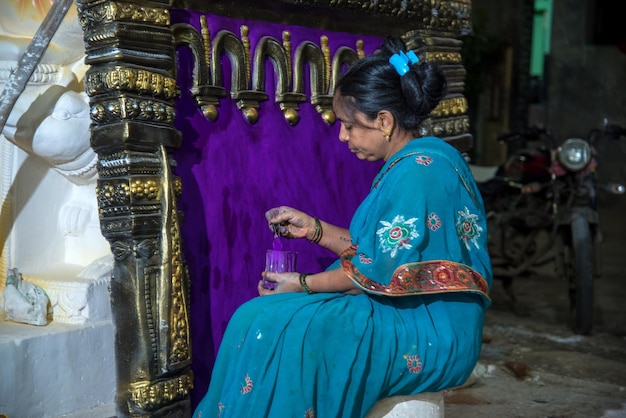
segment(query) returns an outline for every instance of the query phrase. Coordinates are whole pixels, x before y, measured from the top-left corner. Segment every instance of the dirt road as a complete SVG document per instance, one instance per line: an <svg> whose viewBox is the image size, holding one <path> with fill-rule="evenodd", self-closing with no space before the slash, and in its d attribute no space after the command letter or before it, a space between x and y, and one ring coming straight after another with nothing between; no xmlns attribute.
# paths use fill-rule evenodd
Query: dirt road
<svg viewBox="0 0 626 418"><path fill-rule="evenodd" d="M445 418L512 417L557 418L626 418L626 224L623 220L626 208L623 202L602 210L604 267L604 277L595 283L594 333L589 336L575 335L568 326L568 303L566 282L549 274L518 278L514 283L515 292L526 313L522 315L514 313L500 283L496 281L492 292L493 304L487 313L483 349L475 383L465 388L445 392Z"/></svg>

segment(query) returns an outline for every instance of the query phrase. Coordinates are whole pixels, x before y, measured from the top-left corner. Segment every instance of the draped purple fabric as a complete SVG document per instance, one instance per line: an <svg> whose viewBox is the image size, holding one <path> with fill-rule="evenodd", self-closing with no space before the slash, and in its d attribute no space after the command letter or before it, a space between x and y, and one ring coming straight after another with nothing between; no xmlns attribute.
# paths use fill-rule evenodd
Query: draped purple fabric
<svg viewBox="0 0 626 418"><path fill-rule="evenodd" d="M191 327L193 366L195 378L192 402L195 407L206 391L216 352L228 321L235 309L245 301L258 296L256 288L264 267L264 252L271 247L273 238L264 216L266 210L279 205L289 205L330 222L347 227L355 209L368 192L373 178L381 164L359 161L338 138L339 123L328 127L310 103L300 104L300 123L292 127L287 123L274 99L275 78L271 62L267 63L267 91L270 100L261 103L258 122L253 125L247 122L233 100L225 98L220 101L218 120L212 122L205 118L190 93L194 58L188 48L180 46L177 51L178 68L177 75L181 94L177 104L176 126L182 133L182 147L174 153L177 163L176 174L182 178L183 194L178 206L184 214L182 228L184 252L191 279ZM248 25L252 52L261 36L270 36L280 41L282 32L290 31L294 51L302 41L310 41L318 45L321 35L328 36L332 55L341 46L355 47L357 40L362 38L367 55L381 45L382 38L324 31L316 29L220 17L208 14L207 19L212 36L225 29L239 35L240 25ZM336 259L334 254L304 240L284 241L283 248L298 251L297 267L299 272L318 272ZM186 10L171 10L172 23L188 23L199 29L200 12ZM223 58L225 88L230 87L230 64Z"/></svg>

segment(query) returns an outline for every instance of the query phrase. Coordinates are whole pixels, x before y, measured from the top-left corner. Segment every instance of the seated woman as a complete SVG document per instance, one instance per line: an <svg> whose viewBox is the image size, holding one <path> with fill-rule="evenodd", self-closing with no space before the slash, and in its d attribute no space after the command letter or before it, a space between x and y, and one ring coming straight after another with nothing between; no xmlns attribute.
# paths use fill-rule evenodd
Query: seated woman
<svg viewBox="0 0 626 418"><path fill-rule="evenodd" d="M480 354L485 307L489 305L488 293L492 280L484 206L467 164L460 153L443 139L419 136L420 125L446 94L446 80L438 66L420 61L413 52L406 53L402 39L388 37L378 54L356 61L336 85L333 107L341 124L339 137L359 159L386 162L376 176L370 191L355 213L348 230L334 226L293 208L281 206L266 212L271 227L287 238L307 238L335 252L340 258L325 271L313 274L263 272L263 277L277 286L271 291L258 282L260 296L242 305L232 317L219 350L208 392L197 408L194 417L364 417L380 398L438 391L463 384L473 370Z"/></svg>

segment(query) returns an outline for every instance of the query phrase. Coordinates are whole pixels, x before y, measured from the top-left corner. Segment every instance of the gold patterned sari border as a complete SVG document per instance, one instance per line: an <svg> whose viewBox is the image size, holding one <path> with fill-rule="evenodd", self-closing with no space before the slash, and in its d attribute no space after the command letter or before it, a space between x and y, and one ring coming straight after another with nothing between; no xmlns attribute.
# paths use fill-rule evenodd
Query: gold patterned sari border
<svg viewBox="0 0 626 418"><path fill-rule="evenodd" d="M467 265L447 260L431 260L404 264L396 269L389 284L384 285L368 278L356 268L352 260L356 254L356 246L352 246L341 255L341 264L348 277L360 288L370 293L389 296L408 296L424 294L436 294L452 292L466 292L477 293L489 300L487 282L481 274Z"/></svg>

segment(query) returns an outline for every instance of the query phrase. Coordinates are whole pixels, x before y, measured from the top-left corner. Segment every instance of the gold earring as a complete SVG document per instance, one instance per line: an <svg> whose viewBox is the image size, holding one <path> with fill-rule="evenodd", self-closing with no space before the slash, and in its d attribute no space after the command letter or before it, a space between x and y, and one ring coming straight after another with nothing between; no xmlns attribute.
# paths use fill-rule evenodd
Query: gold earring
<svg viewBox="0 0 626 418"><path fill-rule="evenodd" d="M385 142L390 142L391 140L391 135L389 131L387 130L386 130L382 133L384 133L384 139L387 141Z"/></svg>

